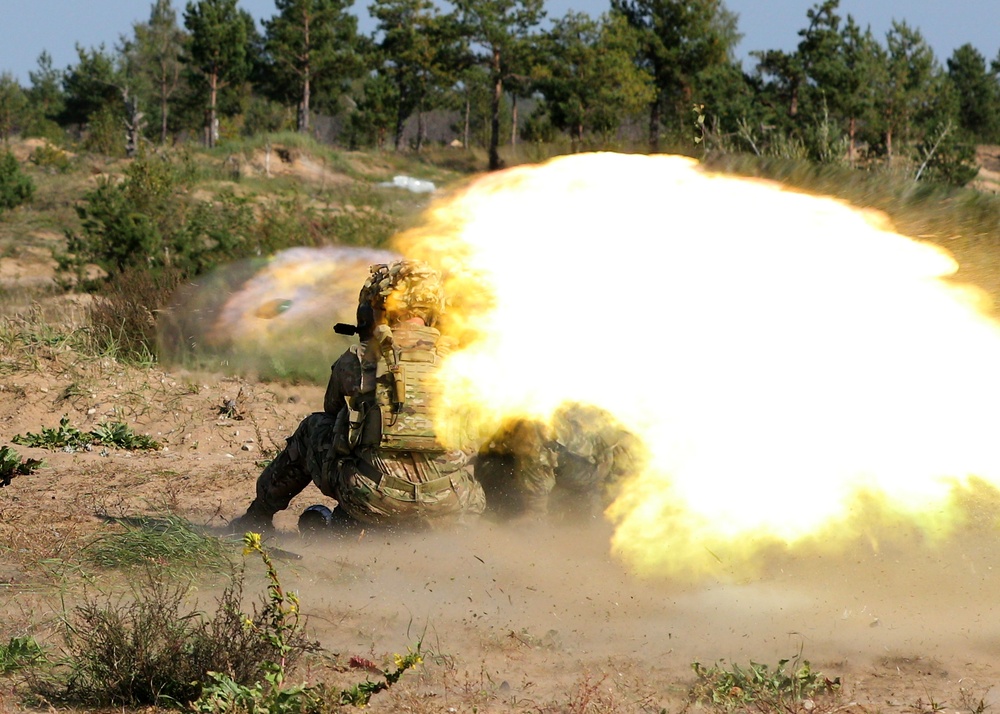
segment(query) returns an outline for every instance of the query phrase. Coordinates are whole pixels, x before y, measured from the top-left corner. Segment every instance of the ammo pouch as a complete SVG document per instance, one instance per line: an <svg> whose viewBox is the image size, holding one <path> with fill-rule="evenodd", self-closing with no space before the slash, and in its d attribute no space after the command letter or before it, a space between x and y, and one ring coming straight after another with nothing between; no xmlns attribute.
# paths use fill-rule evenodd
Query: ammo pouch
<svg viewBox="0 0 1000 714"><path fill-rule="evenodd" d="M340 413L347 421L346 428L335 429L334 449L338 454L345 455L352 453L359 447L371 447L380 445L382 430L382 415L379 407L375 402L375 393L369 393L346 399L347 405Z"/></svg>

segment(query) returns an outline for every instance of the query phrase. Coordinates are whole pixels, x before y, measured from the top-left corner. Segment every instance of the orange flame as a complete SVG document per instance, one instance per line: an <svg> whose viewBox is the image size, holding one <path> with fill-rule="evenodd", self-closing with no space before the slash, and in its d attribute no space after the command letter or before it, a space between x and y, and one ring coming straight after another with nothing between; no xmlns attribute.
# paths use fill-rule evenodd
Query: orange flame
<svg viewBox="0 0 1000 714"><path fill-rule="evenodd" d="M992 489L1000 478L998 428L1000 329L979 310L976 292L946 281L958 266L945 251L895 233L884 218L832 199L796 193L776 184L715 174L681 157L593 154L568 157L485 176L432 207L423 225L398 237L398 251L436 264L451 276L450 292L455 298L450 327L467 345L446 363L438 416L445 438L458 445L488 435L507 414L547 416L564 400L586 401L606 409L644 440L652 455L647 469L634 475L608 513L616 525L613 549L637 569L679 575L741 569L769 547L829 543L876 527L862 518L941 531L952 520L955 490L975 476Z"/></svg>

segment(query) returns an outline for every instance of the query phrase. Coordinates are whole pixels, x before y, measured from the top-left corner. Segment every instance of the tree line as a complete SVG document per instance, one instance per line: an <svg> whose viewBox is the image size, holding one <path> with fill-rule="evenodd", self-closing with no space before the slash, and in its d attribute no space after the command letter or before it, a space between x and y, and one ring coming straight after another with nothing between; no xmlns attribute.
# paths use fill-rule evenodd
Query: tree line
<svg viewBox="0 0 1000 714"><path fill-rule="evenodd" d="M376 24L372 35L360 34L350 0L275 0L275 14L258 25L236 0L190 0L180 13L170 0L154 0L148 20L138 23L113 48L77 46L77 63L58 70L44 51L24 88L9 72L0 74L0 139L15 133L59 138L74 130L95 150L132 153L141 140L162 143L195 136L211 147L223 136L293 129L310 133L317 115L337 119L337 143L349 147L419 151L425 139L424 119L432 112L448 111L454 133L465 146L480 145L488 151L490 169L500 168L499 146L507 142L569 142L573 150L614 147L624 141L640 141L652 152L692 147L868 166L880 164L904 166L918 178L929 177L961 185L972 178L974 144L1000 142L1000 55L991 62L970 44L962 45L942 65L918 29L898 20L881 39L851 16L839 14L839 0L822 0L807 11L795 51L766 50L752 53L749 68L735 58L739 19L719 0L611 0L609 11L596 18L577 11L547 21L542 0L454 0L444 12L431 0L371 0L368 11Z"/></svg>

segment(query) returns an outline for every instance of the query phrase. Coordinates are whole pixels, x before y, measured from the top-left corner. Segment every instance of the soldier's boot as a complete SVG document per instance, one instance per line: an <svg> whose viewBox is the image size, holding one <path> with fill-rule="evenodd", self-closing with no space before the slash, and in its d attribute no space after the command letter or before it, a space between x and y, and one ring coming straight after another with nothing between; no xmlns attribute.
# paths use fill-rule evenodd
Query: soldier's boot
<svg viewBox="0 0 1000 714"><path fill-rule="evenodd" d="M338 535L352 532L358 530L359 524L350 517L342 507L338 506L332 509L318 504L309 507L303 511L298 520L298 531L303 535L322 533Z"/></svg>
<svg viewBox="0 0 1000 714"><path fill-rule="evenodd" d="M298 529L301 534L314 533L326 529L330 524L332 513L331 509L321 504L315 504L305 509L298 519Z"/></svg>
<svg viewBox="0 0 1000 714"><path fill-rule="evenodd" d="M235 519L229 524L229 528L232 533L240 534L250 531L269 535L274 530L272 521L275 510L269 507L258 497L250 505L244 515Z"/></svg>
<svg viewBox="0 0 1000 714"><path fill-rule="evenodd" d="M256 496L244 515L233 521L230 525L231 532L240 532L253 531L265 533L273 533L273 525L272 521L274 514L286 508L293 497L299 493L310 480L294 460L291 448L286 448L267 465L258 478L256 486Z"/></svg>

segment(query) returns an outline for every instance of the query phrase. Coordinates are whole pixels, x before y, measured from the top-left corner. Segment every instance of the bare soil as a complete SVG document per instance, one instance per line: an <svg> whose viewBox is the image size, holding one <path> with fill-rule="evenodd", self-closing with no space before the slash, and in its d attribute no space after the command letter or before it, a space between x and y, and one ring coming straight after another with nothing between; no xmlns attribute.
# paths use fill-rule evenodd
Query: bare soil
<svg viewBox="0 0 1000 714"><path fill-rule="evenodd" d="M799 657L843 686L832 698L811 704L825 711L973 712L1000 701L1000 620L997 616L996 536L993 529L941 548L863 546L838 558L803 555L766 562L755 580L682 583L633 575L612 553L608 522L501 524L484 519L453 532L423 534L371 531L306 538L297 533L297 513L325 499L312 485L275 519L278 533L271 540L285 585L299 592L311 636L342 661L356 655L379 661L422 640L426 664L373 701L373 711L683 711L691 706L692 664L770 662ZM15 435L55 427L64 414L76 428L88 429L107 419L121 419L163 444L158 452L99 450L70 453L16 446L22 457L44 459L45 467L0 489L0 640L27 633L49 639L67 596L66 574L54 579L51 562L72 563L86 544L110 528L104 516L175 513L219 536L251 500L262 459L270 457L303 417L322 403L322 386L264 383L248 378L125 367L59 347L19 344L0 352L0 426L5 444ZM18 698L0 692L0 710L18 710ZM328 677L318 666L295 673L302 678ZM357 672L328 675L358 679ZM211 585L199 597L211 599Z"/></svg>

